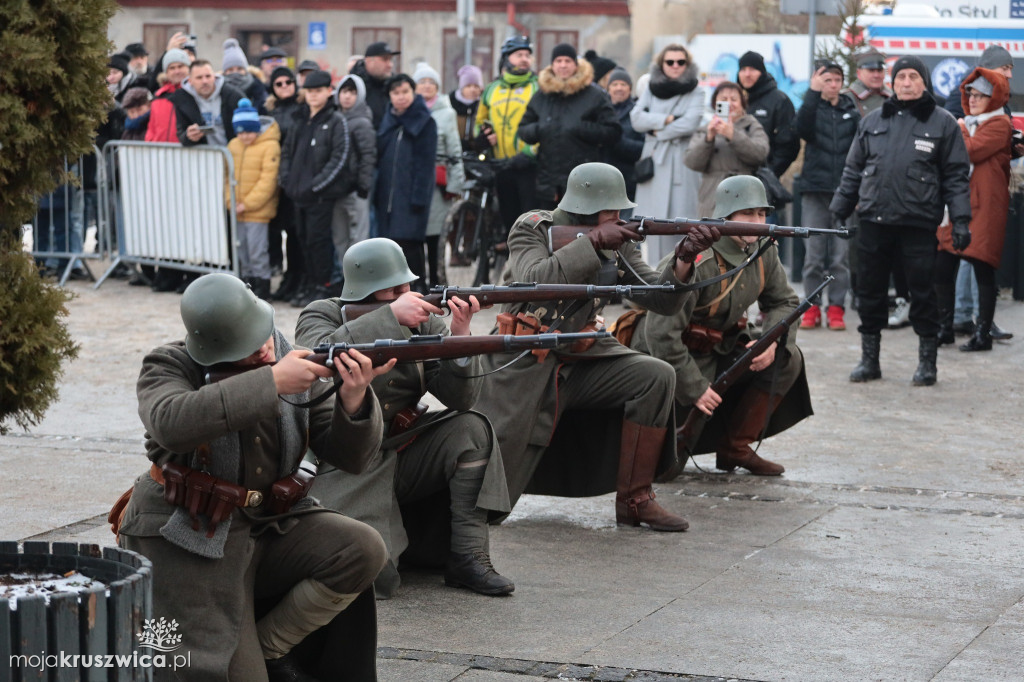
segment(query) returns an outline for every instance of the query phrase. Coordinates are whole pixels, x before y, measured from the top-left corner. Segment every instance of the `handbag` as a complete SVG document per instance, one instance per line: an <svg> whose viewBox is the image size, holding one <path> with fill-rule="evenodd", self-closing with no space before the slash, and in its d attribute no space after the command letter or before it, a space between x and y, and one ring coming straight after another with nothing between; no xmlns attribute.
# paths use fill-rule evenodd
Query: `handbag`
<svg viewBox="0 0 1024 682"><path fill-rule="evenodd" d="M443 190L447 187L447 166L443 164L439 164L435 166L435 185Z"/></svg>
<svg viewBox="0 0 1024 682"><path fill-rule="evenodd" d="M654 177L655 171L653 157L649 156L641 159L635 163L635 171L637 183L643 183L648 181Z"/></svg>
<svg viewBox="0 0 1024 682"><path fill-rule="evenodd" d="M793 196L782 184L779 179L771 169L767 166L761 166L754 174L764 185L769 204L773 206L775 210L779 210L789 203L793 202Z"/></svg>

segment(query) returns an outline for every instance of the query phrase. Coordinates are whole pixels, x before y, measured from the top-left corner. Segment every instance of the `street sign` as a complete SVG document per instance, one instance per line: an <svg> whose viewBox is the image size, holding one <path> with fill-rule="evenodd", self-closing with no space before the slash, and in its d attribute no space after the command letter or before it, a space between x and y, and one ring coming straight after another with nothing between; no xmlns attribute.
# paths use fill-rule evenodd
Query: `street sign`
<svg viewBox="0 0 1024 682"><path fill-rule="evenodd" d="M307 49L314 50L322 50L326 49L327 37L326 22L309 22Z"/></svg>

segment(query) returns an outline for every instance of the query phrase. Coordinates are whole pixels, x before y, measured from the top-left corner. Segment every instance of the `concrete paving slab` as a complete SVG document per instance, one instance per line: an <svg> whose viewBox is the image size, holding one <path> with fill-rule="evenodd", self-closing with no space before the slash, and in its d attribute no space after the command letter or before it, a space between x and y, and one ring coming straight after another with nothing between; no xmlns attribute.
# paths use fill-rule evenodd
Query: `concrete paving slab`
<svg viewBox="0 0 1024 682"><path fill-rule="evenodd" d="M1019 682L1024 675L1024 629L1017 627L1012 628L996 625L986 629L963 651L952 660L933 678L933 682L958 682L964 680L984 680L988 682Z"/></svg>
<svg viewBox="0 0 1024 682"><path fill-rule="evenodd" d="M382 660L378 665L378 679L382 682L447 682L458 679L462 680L467 679L461 675L469 669L465 666L431 663L416 661L392 660ZM523 677L516 678L521 681Z"/></svg>

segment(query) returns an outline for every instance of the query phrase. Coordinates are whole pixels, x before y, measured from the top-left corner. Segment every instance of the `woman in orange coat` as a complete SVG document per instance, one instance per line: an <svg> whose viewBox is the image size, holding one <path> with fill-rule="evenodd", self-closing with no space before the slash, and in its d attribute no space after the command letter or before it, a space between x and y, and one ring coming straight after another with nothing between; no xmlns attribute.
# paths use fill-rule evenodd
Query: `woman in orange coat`
<svg viewBox="0 0 1024 682"><path fill-rule="evenodd" d="M973 265L978 284L979 302L978 318L974 336L960 347L961 351L992 350L991 330L997 294L995 272L1000 264L1008 214L1012 124L1010 118L1002 109L1010 97L1007 78L997 71L977 67L960 87L964 110L971 113L959 122L972 166L970 181L971 209L971 244L962 252L955 251L952 245L951 230L947 225L939 229L939 251L935 265L935 283L941 318L939 343L953 343L954 285L960 258Z"/></svg>

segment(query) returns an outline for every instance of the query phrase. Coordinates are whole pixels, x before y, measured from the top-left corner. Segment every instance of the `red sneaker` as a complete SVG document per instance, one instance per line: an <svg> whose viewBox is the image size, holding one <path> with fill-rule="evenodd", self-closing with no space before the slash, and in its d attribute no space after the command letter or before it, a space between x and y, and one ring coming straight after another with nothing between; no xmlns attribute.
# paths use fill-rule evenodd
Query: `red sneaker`
<svg viewBox="0 0 1024 682"><path fill-rule="evenodd" d="M821 310L818 306L813 306L804 313L800 325L800 329L809 329L821 326L822 319Z"/></svg>
<svg viewBox="0 0 1024 682"><path fill-rule="evenodd" d="M829 329L840 331L846 329L844 318L844 311L843 307L836 305L830 305L827 309L827 320Z"/></svg>

